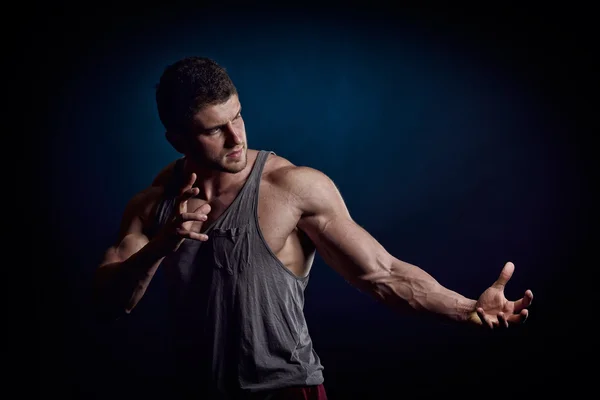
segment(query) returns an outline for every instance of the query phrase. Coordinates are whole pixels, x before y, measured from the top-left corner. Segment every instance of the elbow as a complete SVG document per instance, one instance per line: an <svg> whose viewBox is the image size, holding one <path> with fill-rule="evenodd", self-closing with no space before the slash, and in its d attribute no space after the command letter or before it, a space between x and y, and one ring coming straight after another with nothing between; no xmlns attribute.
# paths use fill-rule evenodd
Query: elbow
<svg viewBox="0 0 600 400"><path fill-rule="evenodd" d="M108 324L113 323L120 319L125 318L132 312L133 307L124 307L121 302L115 301L117 299L103 297L99 297L93 300L92 309L96 320L101 323Z"/></svg>
<svg viewBox="0 0 600 400"><path fill-rule="evenodd" d="M124 316L129 314L129 312L121 307L119 307L105 301L101 301L100 299L96 299L92 301L92 313L96 321L102 324L110 324L115 322L120 319Z"/></svg>
<svg viewBox="0 0 600 400"><path fill-rule="evenodd" d="M118 291L114 285L110 285L108 280L100 273L93 278L92 287L90 298L90 307L96 320L101 323L112 323L124 316L130 314L131 310L123 306L123 302L120 300L120 296L117 295Z"/></svg>

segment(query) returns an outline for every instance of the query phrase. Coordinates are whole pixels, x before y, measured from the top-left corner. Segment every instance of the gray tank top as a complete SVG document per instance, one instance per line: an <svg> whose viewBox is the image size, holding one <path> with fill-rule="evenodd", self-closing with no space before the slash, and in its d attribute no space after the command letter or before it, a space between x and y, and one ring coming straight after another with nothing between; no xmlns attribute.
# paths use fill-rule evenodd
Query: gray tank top
<svg viewBox="0 0 600 400"><path fill-rule="evenodd" d="M257 211L260 182L264 166L270 152L260 151L248 179L235 199L222 215L204 231L209 235L209 241L203 242L186 239L177 251L164 259L162 265L168 288L170 309L174 327L176 352L180 375L186 377L194 385L200 385L215 398L233 398L242 393L302 385L315 385L323 382L322 365L314 350L303 312L304 292L309 278L298 278L282 264L266 244L259 227ZM177 161L171 184L167 187L166 194L157 209L157 223L162 226L170 217L182 176L183 158Z"/></svg>

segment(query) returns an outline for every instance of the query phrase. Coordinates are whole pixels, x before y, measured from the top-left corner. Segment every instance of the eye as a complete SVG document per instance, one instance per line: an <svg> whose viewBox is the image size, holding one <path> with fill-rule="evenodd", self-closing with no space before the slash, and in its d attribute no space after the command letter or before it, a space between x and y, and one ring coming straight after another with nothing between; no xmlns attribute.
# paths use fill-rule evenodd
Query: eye
<svg viewBox="0 0 600 400"><path fill-rule="evenodd" d="M204 133L207 135L215 135L221 132L221 128L215 128L210 130Z"/></svg>

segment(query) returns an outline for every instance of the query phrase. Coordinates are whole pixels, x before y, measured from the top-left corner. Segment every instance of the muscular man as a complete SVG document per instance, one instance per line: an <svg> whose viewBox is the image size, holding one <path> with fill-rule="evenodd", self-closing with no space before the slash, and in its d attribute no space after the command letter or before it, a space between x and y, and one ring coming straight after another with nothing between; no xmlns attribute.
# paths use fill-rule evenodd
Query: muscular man
<svg viewBox="0 0 600 400"><path fill-rule="evenodd" d="M427 313L445 319L489 328L502 327L525 322L533 295L529 290L518 301L508 301L502 292L514 269L513 263L506 263L497 280L476 299L470 299L444 287L422 269L394 257L352 219L335 184L323 172L307 167L299 167L271 152L248 149L242 109L236 88L225 70L211 59L190 56L166 68L157 87L156 97L159 116L166 129L166 139L183 156L162 170L151 186L134 196L125 209L119 235L97 270L95 292L99 309L112 318L132 312L143 296L157 269L163 267L169 287L169 302L177 344L181 382L186 390L213 399L258 399L295 398L326 399L321 361L314 350L303 313L304 293L316 251L351 284L396 309Z"/></svg>

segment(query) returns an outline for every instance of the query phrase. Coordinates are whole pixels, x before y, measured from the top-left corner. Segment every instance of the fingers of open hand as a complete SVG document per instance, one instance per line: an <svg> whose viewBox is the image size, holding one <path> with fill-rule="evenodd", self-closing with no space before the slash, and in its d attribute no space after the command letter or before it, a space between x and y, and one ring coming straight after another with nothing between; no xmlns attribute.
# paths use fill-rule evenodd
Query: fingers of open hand
<svg viewBox="0 0 600 400"><path fill-rule="evenodd" d="M507 262L502 269L496 281L494 282L493 286L500 289L503 289L511 278L514 272L515 268L514 264L511 262Z"/></svg>
<svg viewBox="0 0 600 400"><path fill-rule="evenodd" d="M486 328L493 329L505 329L512 325L521 324L525 322L528 316L528 310L526 309L521 310L519 313L513 314L507 314L503 312L500 312L495 316L488 314L487 315L481 307L476 310L478 316L482 323Z"/></svg>
<svg viewBox="0 0 600 400"><path fill-rule="evenodd" d="M525 322L527 320L528 316L528 311L527 309L523 309L518 313L509 315L507 319L510 324L521 324Z"/></svg>
<svg viewBox="0 0 600 400"><path fill-rule="evenodd" d="M518 313L520 312L529 306L532 302L533 298L533 294L531 290L527 290L522 298L514 302L514 312Z"/></svg>
<svg viewBox="0 0 600 400"><path fill-rule="evenodd" d="M509 327L509 323L508 318L505 313L501 312L497 315L498 321L498 327L501 328L507 328Z"/></svg>
<svg viewBox="0 0 600 400"><path fill-rule="evenodd" d="M494 329L494 322L490 316L486 314L485 313L483 309L479 307L476 311L478 316L480 319L483 325L490 329Z"/></svg>

